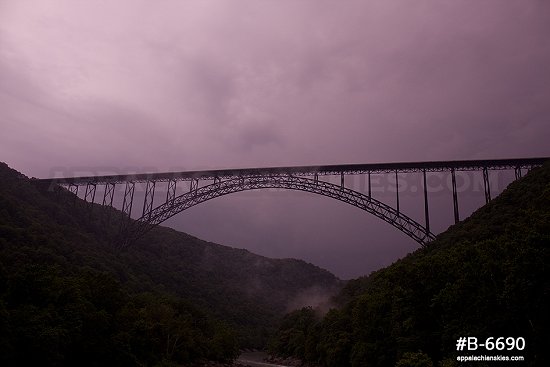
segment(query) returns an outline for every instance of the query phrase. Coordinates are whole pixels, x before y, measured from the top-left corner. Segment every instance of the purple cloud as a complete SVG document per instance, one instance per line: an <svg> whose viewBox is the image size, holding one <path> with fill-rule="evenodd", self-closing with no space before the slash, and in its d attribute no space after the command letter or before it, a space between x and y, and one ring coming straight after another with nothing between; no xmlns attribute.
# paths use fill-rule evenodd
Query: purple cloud
<svg viewBox="0 0 550 367"><path fill-rule="evenodd" d="M186 169L315 164L458 159L549 155L547 139L550 134L550 43L550 4L546 1L465 0L461 1L264 1L165 1L161 5L142 0L80 2L57 0L30 3L13 0L0 0L0 123L5 133L0 136L0 156L10 165L31 176L47 177L52 167L154 167L159 171L177 167ZM240 200L234 198L197 208L196 220L184 215L172 225L212 240L248 247L272 256L302 256L345 276L363 274L403 254L414 246L377 221L323 200L314 202L294 196L264 202ZM224 212L226 205L240 208L231 228L222 225L215 211ZM327 226L318 215L304 221L315 207L316 212L338 211L335 225ZM340 261L332 256L337 237L350 244ZM376 243L397 243L382 257ZM236 234L233 227L249 225L250 235ZM311 237L306 233L315 233L318 251L307 244ZM259 213L271 213L268 222L257 223ZM298 203L288 220L285 208ZM361 265L356 258L377 259ZM362 228L347 228L347 222ZM302 225L294 229L299 217Z"/></svg>

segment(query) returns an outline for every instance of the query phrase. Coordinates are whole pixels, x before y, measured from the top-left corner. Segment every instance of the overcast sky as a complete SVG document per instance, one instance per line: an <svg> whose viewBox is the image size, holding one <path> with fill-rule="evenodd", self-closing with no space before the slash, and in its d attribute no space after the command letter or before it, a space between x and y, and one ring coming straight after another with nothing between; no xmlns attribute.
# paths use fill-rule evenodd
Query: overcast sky
<svg viewBox="0 0 550 367"><path fill-rule="evenodd" d="M155 171L214 168L545 156L550 156L550 2L545 0L489 0L341 1L311 0L154 1L0 0L0 159L28 176L49 177L59 166L69 170ZM368 273L415 249L417 244L388 225L359 210L331 200L308 195L265 192L241 194L211 201L174 217L167 224L205 239L275 257L299 257L328 269L345 278ZM451 211L447 197L439 196L433 200L434 209L442 208L440 230L450 224ZM416 214L416 200L411 194L411 214Z"/></svg>

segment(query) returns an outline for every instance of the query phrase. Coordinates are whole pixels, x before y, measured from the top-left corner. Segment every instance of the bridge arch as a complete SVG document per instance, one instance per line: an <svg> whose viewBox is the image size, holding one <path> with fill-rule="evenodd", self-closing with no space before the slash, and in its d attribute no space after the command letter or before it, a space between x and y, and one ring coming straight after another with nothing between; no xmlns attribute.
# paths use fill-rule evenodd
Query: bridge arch
<svg viewBox="0 0 550 367"><path fill-rule="evenodd" d="M388 205L381 202L371 197L351 189L324 181L311 179L287 174L274 174L272 175L256 175L236 177L224 180L217 180L209 185L194 189L162 204L148 212L128 227L123 246L128 245L157 225L177 214L196 205L212 199L233 193L245 191L271 188L302 191L317 194L338 200L359 208L385 221L404 233L423 246L435 238L434 234L428 231L424 226Z"/></svg>

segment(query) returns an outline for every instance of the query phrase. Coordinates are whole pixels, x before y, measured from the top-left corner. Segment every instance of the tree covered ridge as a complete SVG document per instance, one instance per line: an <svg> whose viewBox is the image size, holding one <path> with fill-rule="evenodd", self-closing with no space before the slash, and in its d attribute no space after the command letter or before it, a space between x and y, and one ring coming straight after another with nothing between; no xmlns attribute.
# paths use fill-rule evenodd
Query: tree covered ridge
<svg viewBox="0 0 550 367"><path fill-rule="evenodd" d="M287 356L291 355L322 366L457 366L456 338L466 336L474 336L481 340L502 336L524 337L528 344L524 351L503 353L525 355L526 361L521 365L538 366L548 365L550 290L550 164L534 170L524 178L511 184L499 197L477 211L469 218L451 227L426 248L418 250L388 267L361 278L348 282L337 298L340 307L320 318L312 308L301 309L287 315L270 344L273 352Z"/></svg>
<svg viewBox="0 0 550 367"><path fill-rule="evenodd" d="M235 358L239 346L263 346L279 317L286 312L288 303L307 289L316 288L329 292L336 292L342 283L329 272L299 260L275 260L255 255L245 250L234 249L206 242L167 228L157 228L128 251L115 251L110 241L117 230L120 212L112 210L110 221L106 222L106 209L96 205L91 216L83 202L64 190L58 194L46 190L4 164L0 164L0 365L152 365L183 364L207 359L225 361Z"/></svg>

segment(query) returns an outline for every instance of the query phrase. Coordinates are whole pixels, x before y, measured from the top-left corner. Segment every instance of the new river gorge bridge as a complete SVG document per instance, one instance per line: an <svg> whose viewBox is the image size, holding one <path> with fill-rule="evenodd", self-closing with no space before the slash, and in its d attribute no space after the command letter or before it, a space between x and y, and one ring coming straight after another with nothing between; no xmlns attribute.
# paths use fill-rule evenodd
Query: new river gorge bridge
<svg viewBox="0 0 550 367"><path fill-rule="evenodd" d="M269 189L283 189L303 191L333 198L361 209L388 223L423 246L434 239L435 235L430 228L429 198L426 181L427 172L443 172L450 175L452 190L452 203L455 223L460 220L456 173L463 171L481 171L486 203L491 200L490 171L499 170L512 170L515 174L515 179L519 179L527 171L542 164L550 158L522 158L510 159L447 161L395 163L357 164L231 169L119 175L76 177L61 177L36 180L51 190L63 187L77 196L81 187L85 190L81 196L91 208L96 201L96 190L99 185L104 189L100 203L104 206L112 207L117 184L124 186L124 195L122 201L120 228L118 242L121 247L129 246L151 229L175 215L193 206L228 194L250 190ZM399 176L413 173L420 174L423 188L424 217L420 222L404 214L400 209L399 189L395 189L395 202L391 205L372 197L371 175L386 175L395 181L395 187L399 188ZM136 220L131 219L136 183L145 186L145 193L140 217ZM349 177L361 175L367 183L364 190L355 190L346 185ZM156 189L162 185L167 192L158 205L154 206ZM184 182L185 191L178 195L175 189Z"/></svg>

